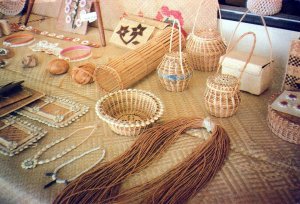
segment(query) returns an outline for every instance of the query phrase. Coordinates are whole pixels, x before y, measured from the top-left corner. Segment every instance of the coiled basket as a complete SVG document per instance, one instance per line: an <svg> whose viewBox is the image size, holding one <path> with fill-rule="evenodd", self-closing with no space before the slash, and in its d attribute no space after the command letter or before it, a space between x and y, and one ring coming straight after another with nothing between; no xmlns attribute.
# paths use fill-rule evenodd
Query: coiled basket
<svg viewBox="0 0 300 204"><path fill-rule="evenodd" d="M150 126L155 122L162 116L163 112L163 105L160 99L151 93L145 91L133 89L126 90L122 90L114 92L104 96L96 103L96 113L100 119L106 122L110 127L112 131L120 135L129 136L134 136L138 135L146 128Z"/></svg>
<svg viewBox="0 0 300 204"><path fill-rule="evenodd" d="M206 84L205 96L205 106L208 112L212 115L218 117L229 117L235 114L238 109L239 105L241 101L239 86L240 86L240 81L243 73L253 54L254 49L256 44L256 35L252 32L247 32L240 37L234 44L235 45L229 48L226 54L221 61L218 69L216 74L212 76L208 77ZM241 74L238 78L234 76L226 74L220 74L220 70L222 63L225 58L233 49L239 42L241 40L248 35L253 35L253 42L251 50L247 60L242 70Z"/></svg>

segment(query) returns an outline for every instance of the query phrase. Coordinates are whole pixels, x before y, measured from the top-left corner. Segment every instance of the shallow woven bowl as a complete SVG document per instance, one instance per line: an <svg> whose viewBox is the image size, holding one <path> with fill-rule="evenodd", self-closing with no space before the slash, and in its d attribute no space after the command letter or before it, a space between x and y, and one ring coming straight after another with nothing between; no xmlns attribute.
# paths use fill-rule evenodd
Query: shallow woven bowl
<svg viewBox="0 0 300 204"><path fill-rule="evenodd" d="M145 91L133 89L129 89L127 90L122 90L111 93L101 98L96 104L96 112L99 118L107 123L114 132L120 135L129 136L134 136L138 135L146 128L150 126L155 122L162 116L163 112L163 105L160 99L151 93Z"/></svg>
<svg viewBox="0 0 300 204"><path fill-rule="evenodd" d="M239 89L237 86L240 86L237 78L233 76L225 74L218 74L213 76L208 77L206 85L205 96L205 106L208 112L212 115L216 117L229 117L235 114L241 101Z"/></svg>

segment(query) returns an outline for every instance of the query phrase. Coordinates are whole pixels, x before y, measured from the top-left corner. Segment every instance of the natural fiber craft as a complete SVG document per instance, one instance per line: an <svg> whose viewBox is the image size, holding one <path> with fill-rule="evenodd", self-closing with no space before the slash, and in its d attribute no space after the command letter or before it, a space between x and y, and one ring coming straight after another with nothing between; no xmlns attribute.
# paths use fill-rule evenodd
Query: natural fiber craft
<svg viewBox="0 0 300 204"><path fill-rule="evenodd" d="M74 81L79 84L88 84L94 82L94 75L96 68L96 67L94 64L90 63L85 63L87 64L83 64L77 67L77 66L72 69L71 76Z"/></svg>
<svg viewBox="0 0 300 204"><path fill-rule="evenodd" d="M141 133L144 129L148 127L160 118L163 113L163 105L159 98L150 93L145 91L132 89L122 90L115 92L109 94L101 98L96 104L96 112L99 118L107 123L114 132L121 135L128 136L135 136Z"/></svg>
<svg viewBox="0 0 300 204"><path fill-rule="evenodd" d="M221 35L218 31L211 29L207 31L201 31L197 34L195 34L195 29L196 23L199 13L201 7L200 3L195 19L192 31L188 37L186 47L187 52L192 66L195 70L199 70L205 72L209 72L214 71L218 68L220 57L225 54L226 46L222 39ZM219 12L220 14L220 9Z"/></svg>
<svg viewBox="0 0 300 204"><path fill-rule="evenodd" d="M178 20L174 20L170 41L170 45L169 52L163 57L162 61L158 67L157 69L158 76L160 81L164 88L168 90L169 91L176 92L180 92L185 90L188 86L193 73L193 69L190 66L187 60L187 54L182 52L182 51L181 28ZM179 28L178 33L179 31L179 51L177 52L172 52L172 42L174 30L175 23L176 21Z"/></svg>
<svg viewBox="0 0 300 204"><path fill-rule="evenodd" d="M25 5L26 1L27 0L1 0L0 3L0 13L1 13L5 15L16 15L20 13L23 9Z"/></svg>
<svg viewBox="0 0 300 204"><path fill-rule="evenodd" d="M134 50L128 52L122 56L114 59L110 61L105 65L101 65L96 69L95 79L99 86L103 91L110 92L122 89L128 88L155 70L161 61L163 56L167 53L170 45L170 40L171 28L166 28L160 35L155 37L150 40L145 44ZM172 43L174 47L178 46L179 40L179 33L174 33L173 39Z"/></svg>
<svg viewBox="0 0 300 204"><path fill-rule="evenodd" d="M273 109L271 106L273 102L280 94L273 94L270 99L269 101L268 108L268 115L267 119L268 121L268 125L273 133L282 139L291 143L300 144L300 118L298 117L289 115L278 111Z"/></svg>
<svg viewBox="0 0 300 204"><path fill-rule="evenodd" d="M248 0L247 3L247 7L251 12L256 14L258 15L265 16L272 15L276 14L280 12L282 7L282 0Z"/></svg>
<svg viewBox="0 0 300 204"><path fill-rule="evenodd" d="M234 46L230 46L226 54L221 61L218 68L217 73L213 76L208 77L206 84L205 97L205 106L208 112L212 115L218 117L229 117L235 114L241 101L239 88L242 75L253 54L254 49L256 44L256 37L255 33L251 32L247 32L240 37L233 45ZM228 53L230 53L233 49L239 42L241 40L248 35L253 36L253 42L250 53L242 70L239 78L231 75L225 74L220 74L220 69L222 65L223 60L224 60Z"/></svg>

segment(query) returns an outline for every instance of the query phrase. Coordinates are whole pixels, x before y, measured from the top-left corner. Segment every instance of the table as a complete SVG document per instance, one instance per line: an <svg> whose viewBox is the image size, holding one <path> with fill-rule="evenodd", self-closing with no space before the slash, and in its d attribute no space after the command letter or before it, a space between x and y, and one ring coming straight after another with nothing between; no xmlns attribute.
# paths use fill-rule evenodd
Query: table
<svg viewBox="0 0 300 204"><path fill-rule="evenodd" d="M102 123L97 117L94 110L95 103L103 94L96 91L96 84L78 85L67 76L59 88L63 76L51 76L46 70L48 62L56 57L42 53L36 53L40 62L38 67L30 69L21 68L21 59L24 53L29 53L28 47L15 48L16 55L10 62L9 66L0 70L0 81L9 80L19 80L24 79L26 86L42 91L49 95L66 97L90 107L90 111L78 121L65 128L57 129L49 127L33 121L35 125L42 127L48 131L47 136L38 142L38 146L28 149L13 158L0 155L0 203L50 203L63 188L63 185L57 185L45 190L43 186L50 181L43 173L52 170L58 165L92 147L99 146L106 148L105 161L109 161L121 154L132 144L135 138L120 136L113 133L106 124ZM258 97L247 93L242 93L242 102L236 116L222 119L211 117L223 126L231 138L231 149L230 154L223 168L211 182L188 203L300 203L300 149L298 145L291 144L280 139L269 130L266 119L267 111L267 100L274 91L278 90L280 79L276 78L274 87ZM183 116L193 116L204 117L208 116L204 104L205 79L212 73L195 72L190 88L186 91L181 93L175 93L167 92L159 83L158 77L154 72L133 87L150 91L159 97L165 105L165 112L160 122L166 121ZM79 128L96 123L100 123L100 127L92 137L82 146L61 159L46 165L39 166L30 172L21 168L21 162L25 159L30 157L46 144L55 139L70 133ZM199 142L195 137L183 137L174 144L160 160L156 161L147 169L133 176L124 184L124 188L131 187L150 180L166 171L185 158ZM103 57L86 60L97 64L104 63L111 58L121 55L127 51L109 44L106 48L93 49L93 53ZM97 158L97 152L64 168L61 173L61 177L71 177L93 163ZM77 36L55 30L55 19L49 18L41 22L40 21L28 22L31 26L66 35ZM89 40L98 39L97 29L89 28L87 35L83 37ZM45 153L44 157L50 156L56 151L70 145L65 142ZM48 42L59 42L62 47L70 46L74 44L49 38ZM77 134L72 142L80 141L82 134ZM112 33L106 30L107 40ZM36 40L46 39L41 36L36 36ZM33 19L39 17L34 15ZM0 41L2 45L3 37Z"/></svg>

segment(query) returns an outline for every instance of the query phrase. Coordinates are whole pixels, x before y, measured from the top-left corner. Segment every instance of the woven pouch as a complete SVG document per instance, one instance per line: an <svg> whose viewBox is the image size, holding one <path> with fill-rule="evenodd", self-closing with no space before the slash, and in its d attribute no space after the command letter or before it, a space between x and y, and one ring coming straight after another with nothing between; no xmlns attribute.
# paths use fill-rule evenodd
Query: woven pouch
<svg viewBox="0 0 300 204"><path fill-rule="evenodd" d="M282 7L282 0L248 0L247 3L247 8L253 13L263 16L273 15L279 13Z"/></svg>

